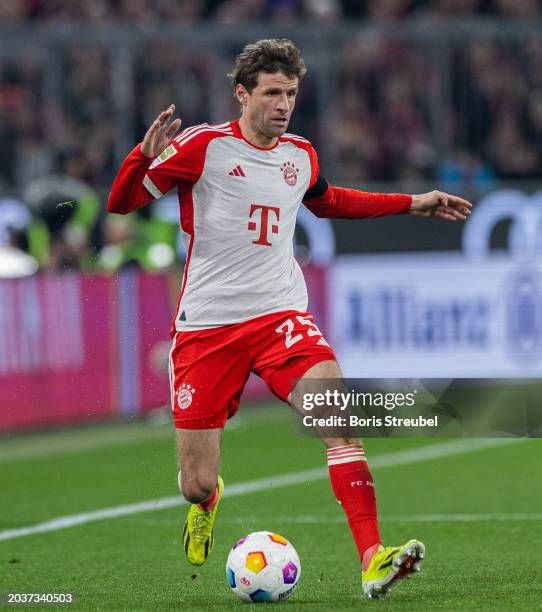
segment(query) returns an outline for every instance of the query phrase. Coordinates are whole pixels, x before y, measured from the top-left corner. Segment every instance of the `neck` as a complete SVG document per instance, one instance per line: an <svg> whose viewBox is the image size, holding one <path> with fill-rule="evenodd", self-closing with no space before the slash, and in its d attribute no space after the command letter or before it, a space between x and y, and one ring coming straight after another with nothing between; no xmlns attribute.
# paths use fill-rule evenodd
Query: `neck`
<svg viewBox="0 0 542 612"><path fill-rule="evenodd" d="M253 127L253 126L245 115L242 115L238 121L239 128L244 138L251 143L257 146L264 147L273 147L276 143L278 139L277 137L268 137L260 131Z"/></svg>

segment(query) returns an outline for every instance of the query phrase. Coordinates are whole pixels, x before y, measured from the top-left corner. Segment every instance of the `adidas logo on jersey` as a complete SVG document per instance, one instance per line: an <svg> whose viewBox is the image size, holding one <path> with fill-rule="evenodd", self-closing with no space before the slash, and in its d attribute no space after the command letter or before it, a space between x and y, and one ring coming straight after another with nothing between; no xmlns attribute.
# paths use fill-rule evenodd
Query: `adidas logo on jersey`
<svg viewBox="0 0 542 612"><path fill-rule="evenodd" d="M230 177L231 176L235 176L244 177L246 176L243 170L240 165L237 165L233 170L229 172Z"/></svg>

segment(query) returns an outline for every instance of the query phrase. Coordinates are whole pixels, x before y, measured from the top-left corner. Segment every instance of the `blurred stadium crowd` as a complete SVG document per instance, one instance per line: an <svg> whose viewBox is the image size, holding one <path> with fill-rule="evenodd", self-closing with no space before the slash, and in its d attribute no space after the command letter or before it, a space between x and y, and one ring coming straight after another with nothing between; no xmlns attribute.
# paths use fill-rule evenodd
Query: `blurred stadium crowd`
<svg viewBox="0 0 542 612"><path fill-rule="evenodd" d="M441 18L486 15L528 19L540 16L540 2L536 0L94 0L90 2L75 2L71 0L11 0L3 4L0 21L12 24L38 20L53 23L72 21L101 23L113 20L128 21L146 26L153 22L175 22L183 25L205 19L213 19L223 23L229 23L271 19L285 22L308 18L323 19L359 18L379 20L401 19L413 16L420 16L437 19Z"/></svg>
<svg viewBox="0 0 542 612"><path fill-rule="evenodd" d="M333 90L324 106L317 94L318 69L310 65L291 130L309 137L332 164L326 173L331 179L361 185L370 181L397 186L413 183L436 183L445 187L476 192L487 190L499 182L537 179L542 161L542 36L488 37L451 42L446 59L435 57L426 39L377 35L345 38L337 52ZM132 264L152 270L172 264L177 241L176 217L156 218L152 207L126 219L103 214L104 202L118 165L119 126L116 121L111 52L107 47L86 43L65 45L60 56L58 89L53 96L47 93L47 65L38 47L16 56L0 55L0 246L8 244L32 255L43 270L88 269L114 270ZM518 24L542 17L542 3L537 0L131 0L95 0L86 3L69 0L12 0L0 3L0 29L44 25L54 29L74 25L130 25L146 29L164 23L186 27L199 22L233 25L254 22L337 24L344 20L378 24L412 19L429 25L453 18L487 17ZM196 53L159 42L147 45L133 60L132 133L123 136L130 145L138 141L157 112L174 101L185 126L215 119L223 121L237 114L233 100L226 104L221 117L213 117L210 82L217 63L211 52Z"/></svg>

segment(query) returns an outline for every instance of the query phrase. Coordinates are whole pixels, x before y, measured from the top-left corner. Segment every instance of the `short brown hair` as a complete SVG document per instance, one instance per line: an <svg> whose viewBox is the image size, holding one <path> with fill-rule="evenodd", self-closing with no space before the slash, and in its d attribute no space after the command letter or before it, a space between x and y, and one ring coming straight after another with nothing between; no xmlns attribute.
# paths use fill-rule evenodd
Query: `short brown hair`
<svg viewBox="0 0 542 612"><path fill-rule="evenodd" d="M242 84L250 94L257 84L259 71L272 74L280 71L290 78L297 77L300 81L307 71L301 53L292 41L285 39L263 39L245 46L241 52L235 59L233 71L227 75L230 79L234 90L238 84Z"/></svg>

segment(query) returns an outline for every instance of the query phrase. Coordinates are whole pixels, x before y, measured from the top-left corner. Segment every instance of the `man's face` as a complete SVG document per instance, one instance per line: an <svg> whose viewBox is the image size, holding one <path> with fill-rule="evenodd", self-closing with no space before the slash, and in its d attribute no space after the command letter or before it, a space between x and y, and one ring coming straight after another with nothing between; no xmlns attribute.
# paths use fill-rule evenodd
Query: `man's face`
<svg viewBox="0 0 542 612"><path fill-rule="evenodd" d="M290 78L280 72L271 74L260 71L256 87L250 93L241 85L237 85L236 95L243 106L243 115L246 115L254 129L263 134L268 138L277 138L286 132L295 103L299 82L298 77Z"/></svg>

